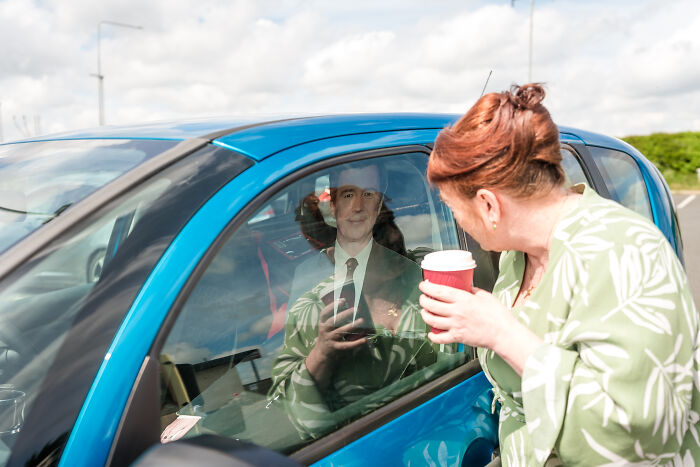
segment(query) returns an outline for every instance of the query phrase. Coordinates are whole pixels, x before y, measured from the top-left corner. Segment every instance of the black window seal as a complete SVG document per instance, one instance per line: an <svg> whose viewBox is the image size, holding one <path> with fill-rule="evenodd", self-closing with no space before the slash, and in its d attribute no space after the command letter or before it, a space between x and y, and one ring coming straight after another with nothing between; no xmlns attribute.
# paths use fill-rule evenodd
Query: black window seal
<svg viewBox="0 0 700 467"><path fill-rule="evenodd" d="M147 357L158 361L159 354L183 307L202 276L218 253L244 222L270 199L282 189L314 172L345 163L374 158L411 153L429 154L425 145L414 144L356 152L333 157L308 165L277 181L257 195L255 199L248 203L220 233L200 260L175 299L154 341ZM393 420L449 388L456 385L481 371L479 360L473 359L434 380L357 420L326 437L316 441L291 455L304 464L313 462L357 439L381 425ZM122 420L119 426L127 426L126 420ZM132 392L138 389L139 384L135 384Z"/></svg>
<svg viewBox="0 0 700 467"><path fill-rule="evenodd" d="M561 149L570 153L578 164L582 171L586 180L589 185L593 186L593 184L591 172L588 167L584 162L580 154L572 147L568 144L562 143L561 145Z"/></svg>
<svg viewBox="0 0 700 467"><path fill-rule="evenodd" d="M583 162L582 167L585 173L596 192L604 198L611 199L611 195L607 186L595 162L593 157L585 144L579 143L568 143L562 144L562 148L570 148L574 154L578 156L580 161Z"/></svg>

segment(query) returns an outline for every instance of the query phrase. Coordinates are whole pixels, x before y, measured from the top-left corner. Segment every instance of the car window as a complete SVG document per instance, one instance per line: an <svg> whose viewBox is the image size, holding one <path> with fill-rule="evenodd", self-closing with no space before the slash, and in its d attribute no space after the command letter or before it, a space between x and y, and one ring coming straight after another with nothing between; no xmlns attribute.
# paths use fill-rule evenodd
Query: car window
<svg viewBox="0 0 700 467"><path fill-rule="evenodd" d="M646 185L639 167L633 158L624 152L600 147L590 146L589 149L613 200L644 216L654 222Z"/></svg>
<svg viewBox="0 0 700 467"><path fill-rule="evenodd" d="M0 380L5 388L12 388L12 392L22 396L11 406L0 404L0 420L13 419L16 423L4 431L0 427L0 435L5 431L21 431L24 413L28 413L51 365L73 323L80 312L87 297L95 286L101 275L110 241L110 237L120 224L124 224L122 240L127 237L135 211L145 209L169 186L168 180L159 180L77 233L72 238L31 266L29 270L0 293ZM9 450L14 442L14 438L4 436L0 441L0 457ZM23 415L19 416L9 413L18 410ZM112 247L112 256L117 248Z"/></svg>
<svg viewBox="0 0 700 467"><path fill-rule="evenodd" d="M567 180L567 182L570 186L582 183L590 184L577 157L567 148L562 148L561 152L562 158L562 164Z"/></svg>
<svg viewBox="0 0 700 467"><path fill-rule="evenodd" d="M68 140L63 141L33 142L0 146L0 253L74 204L135 166L175 145L176 141L150 140Z"/></svg>
<svg viewBox="0 0 700 467"><path fill-rule="evenodd" d="M425 325L419 315L417 283L421 280L420 260L429 251L459 248L457 232L450 210L440 201L438 193L425 182L427 153L410 153L347 163L317 171L294 182L269 197L225 242L192 290L159 353L162 378L161 411L162 442L207 432L240 439L287 453L338 428L420 386L471 358L471 349L453 345L435 345L427 340ZM368 237L366 257L359 295L344 297L349 273L354 280L358 270L345 265L342 245L351 250L352 240ZM324 333L337 329L338 340L353 348L333 352L331 371L316 371L311 354L322 350L319 320L325 321ZM344 309L350 300L356 306Z"/></svg>

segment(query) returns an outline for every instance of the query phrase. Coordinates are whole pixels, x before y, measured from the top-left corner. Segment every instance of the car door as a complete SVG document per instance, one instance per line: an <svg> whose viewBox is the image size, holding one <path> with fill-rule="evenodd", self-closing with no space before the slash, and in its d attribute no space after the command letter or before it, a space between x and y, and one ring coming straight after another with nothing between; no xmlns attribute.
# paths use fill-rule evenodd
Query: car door
<svg viewBox="0 0 700 467"><path fill-rule="evenodd" d="M471 349L460 346L434 346L414 328L405 328L406 334L377 337L375 361L365 364L367 371L397 355L381 351L384 341L400 340L399 351L417 352L390 370L391 378L379 375L370 389L361 389L329 410L327 424L318 430L299 415L307 400L294 401L274 389L281 381L275 370L288 342L290 311L297 299L295 290L315 284L326 272L306 266L323 255L333 243L333 222L329 202L333 172L357 164L375 163L390 181L374 233L374 241L419 272L418 261L431 250L467 247L449 211L423 177L430 150L421 145L399 145L397 136L395 146L333 155L329 147L347 148L347 136L323 144L324 157L311 164L300 162L266 187L258 184L284 161L299 161L297 155L283 152L254 166L216 196L198 215L200 224L210 227L187 240L209 245L181 288L152 285L163 303L173 303L160 328L128 402L110 459L117 464L144 449L146 444L205 433L245 440L291 456L303 463L342 463L360 459L392 463L426 462L445 456L458 463L466 456L476 462L488 459L497 439L497 419L491 412L490 388ZM476 284L486 287L496 277L485 267ZM230 218L221 208L226 203L246 206ZM378 146L388 135L372 135L365 146ZM311 146L293 150L313 153ZM237 199L247 190L249 199ZM432 141L433 133L420 141ZM152 309L153 323L159 319Z"/></svg>

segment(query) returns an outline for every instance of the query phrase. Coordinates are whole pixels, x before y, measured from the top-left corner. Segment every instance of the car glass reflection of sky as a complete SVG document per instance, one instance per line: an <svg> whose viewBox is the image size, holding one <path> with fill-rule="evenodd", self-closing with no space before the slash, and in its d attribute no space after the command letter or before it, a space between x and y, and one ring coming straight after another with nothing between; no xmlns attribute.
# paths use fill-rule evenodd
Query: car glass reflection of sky
<svg viewBox="0 0 700 467"><path fill-rule="evenodd" d="M157 140L70 140L19 144L0 147L0 253L64 210L144 161L172 147L177 142Z"/></svg>

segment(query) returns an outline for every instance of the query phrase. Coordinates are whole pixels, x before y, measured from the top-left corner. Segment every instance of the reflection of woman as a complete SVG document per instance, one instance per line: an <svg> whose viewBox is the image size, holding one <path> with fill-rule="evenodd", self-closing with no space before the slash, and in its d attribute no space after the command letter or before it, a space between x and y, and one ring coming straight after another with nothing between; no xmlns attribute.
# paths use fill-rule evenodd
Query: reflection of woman
<svg viewBox="0 0 700 467"><path fill-rule="evenodd" d="M565 190L557 128L541 103L545 91L533 83L507 92L484 95L455 125L440 132L428 165L428 180L437 185L460 225L486 249L501 251L500 274L492 294L481 290L473 294L425 282L421 283L423 316L428 324L448 331L428 336L436 343L460 342L481 347L479 358L501 405L500 422L501 457L504 465L626 465L630 463L688 465L700 457L700 396L698 318L683 269L664 236L645 219L581 185L575 190Z"/></svg>

